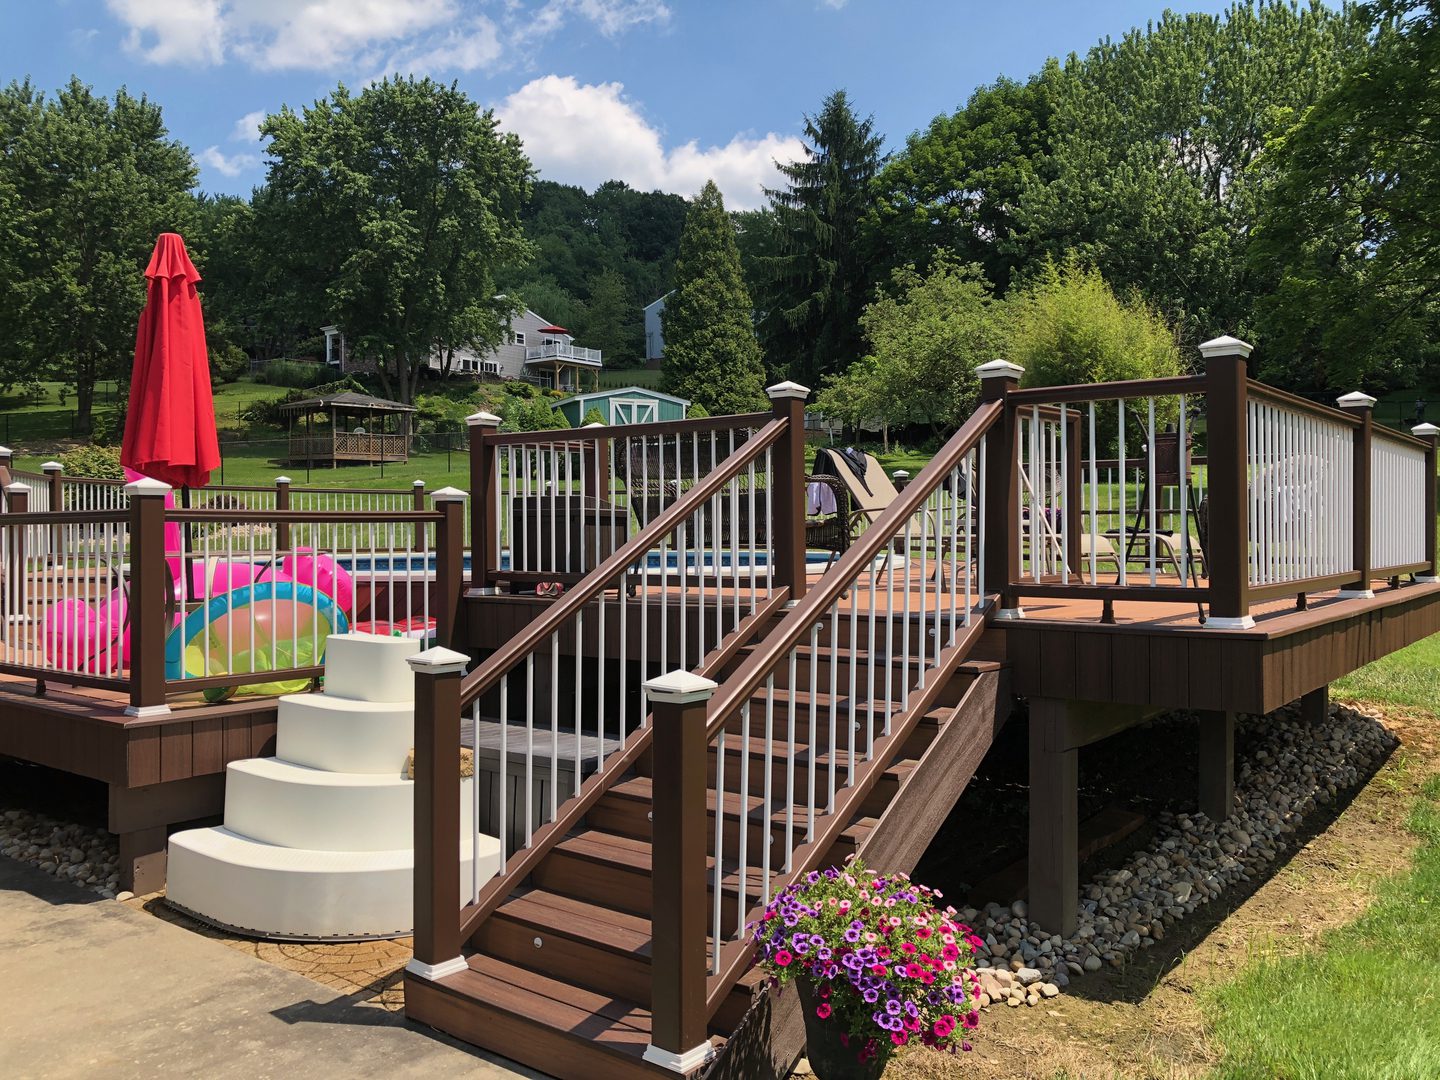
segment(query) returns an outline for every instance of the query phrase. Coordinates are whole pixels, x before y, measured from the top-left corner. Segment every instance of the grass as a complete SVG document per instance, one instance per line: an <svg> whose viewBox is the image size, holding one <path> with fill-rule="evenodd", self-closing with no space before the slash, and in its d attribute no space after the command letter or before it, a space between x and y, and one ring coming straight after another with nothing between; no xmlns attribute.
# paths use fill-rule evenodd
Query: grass
<svg viewBox="0 0 1440 1080"><path fill-rule="evenodd" d="M35 394L23 396L13 392L0 397L0 442L13 448L23 448L32 443L48 443L73 437L76 402L73 390L68 384L57 382L43 382ZM96 384L95 403L97 411L107 408L114 402L117 388L113 380Z"/></svg>
<svg viewBox="0 0 1440 1080"><path fill-rule="evenodd" d="M1440 717L1440 634L1420 641L1339 679L1332 686L1332 695L1339 699L1424 710Z"/></svg>
<svg viewBox="0 0 1440 1080"><path fill-rule="evenodd" d="M1238 978L1217 990L1211 1003L1216 1034L1224 1047L1224 1056L1214 1075L1219 1080L1272 1076L1290 1079L1355 1077L1370 1080L1397 1080L1440 1075L1440 776L1431 776L1422 786L1406 826L1422 840L1411 870L1380 884L1375 901L1360 919L1327 936L1319 949L1297 957L1254 956Z"/></svg>

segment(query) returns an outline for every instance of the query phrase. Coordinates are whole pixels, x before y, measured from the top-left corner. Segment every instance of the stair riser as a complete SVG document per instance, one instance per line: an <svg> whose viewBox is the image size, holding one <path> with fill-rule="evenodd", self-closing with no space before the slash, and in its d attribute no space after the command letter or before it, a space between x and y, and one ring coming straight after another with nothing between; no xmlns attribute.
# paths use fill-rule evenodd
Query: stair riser
<svg viewBox="0 0 1440 1080"><path fill-rule="evenodd" d="M401 703L413 701L414 677L406 658L419 654L421 643L418 639L385 637L362 634L335 635L327 640L325 665L327 693L358 700Z"/></svg>
<svg viewBox="0 0 1440 1080"><path fill-rule="evenodd" d="M409 750L414 746L413 704L397 703L389 707L361 712L326 706L329 694L317 695L298 695L281 699L278 710L276 756L285 761L331 772L398 775L404 768Z"/></svg>
<svg viewBox="0 0 1440 1080"><path fill-rule="evenodd" d="M590 827L638 839L649 840L651 835L651 823L648 817L649 804L627 799L609 801L602 799L587 817ZM727 856L738 855L740 833L734 815L728 815L724 821L723 838L724 851ZM762 823L752 820L747 825L747 852L752 853L759 851L766 832ZM711 811L707 816L708 853L714 854L715 817ZM770 831L777 846L783 845L784 825L777 822ZM796 844L803 842L804 828L799 824L791 831ZM822 798L826 793L823 788L819 794Z"/></svg>
<svg viewBox="0 0 1440 1080"><path fill-rule="evenodd" d="M652 882L649 875L627 868L576 857L566 852L556 851L538 867L533 879L538 887L576 897L590 902L647 917L652 913ZM736 926L736 893L732 887L726 887L722 907L722 931L731 934ZM751 903L758 902L758 896L752 896ZM754 893L754 883L750 882L750 892Z"/></svg>

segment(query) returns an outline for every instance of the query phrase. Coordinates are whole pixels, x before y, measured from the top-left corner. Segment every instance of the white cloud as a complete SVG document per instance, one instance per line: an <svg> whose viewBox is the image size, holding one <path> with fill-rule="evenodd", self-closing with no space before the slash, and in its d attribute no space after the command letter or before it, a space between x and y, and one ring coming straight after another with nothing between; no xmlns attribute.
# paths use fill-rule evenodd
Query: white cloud
<svg viewBox="0 0 1440 1080"><path fill-rule="evenodd" d="M569 76L548 75L530 82L508 97L495 111L503 127L521 136L527 153L545 178L590 187L611 178L620 179L641 190L659 189L693 196L708 179L714 179L732 209L755 208L764 200L760 187L778 182L774 160L789 161L801 156L803 143L796 137L769 133L755 138L737 134L726 145L703 147L695 140L667 150L660 133L624 95L620 82L586 86Z"/></svg>
<svg viewBox="0 0 1440 1080"><path fill-rule="evenodd" d="M849 0L820 0L821 4L826 7L836 10L844 8L847 4Z"/></svg>
<svg viewBox="0 0 1440 1080"><path fill-rule="evenodd" d="M153 63L177 63L185 65L219 64L223 55L223 26L219 0L107 0L108 9L128 27L123 47Z"/></svg>
<svg viewBox="0 0 1440 1080"><path fill-rule="evenodd" d="M422 75L443 72L466 72L490 68L503 53L498 29L493 21L481 15L433 40L425 42L417 51L403 51L387 59L384 64L384 72Z"/></svg>
<svg viewBox="0 0 1440 1080"><path fill-rule="evenodd" d="M249 153L225 154L216 146L212 145L199 152L197 158L202 166L217 171L226 177L233 178L245 171L257 167L260 163L260 156Z"/></svg>
<svg viewBox="0 0 1440 1080"><path fill-rule="evenodd" d="M457 10L450 0L251 0L232 9L230 20L239 38L234 52L252 65L264 69L331 69L350 65L371 55L376 47L411 39L414 35L446 25L456 17Z"/></svg>
<svg viewBox="0 0 1440 1080"><path fill-rule="evenodd" d="M261 136L259 132L259 126L265 119L267 115L266 110L260 109L246 114L236 121L230 137L231 141L257 143L261 142Z"/></svg>

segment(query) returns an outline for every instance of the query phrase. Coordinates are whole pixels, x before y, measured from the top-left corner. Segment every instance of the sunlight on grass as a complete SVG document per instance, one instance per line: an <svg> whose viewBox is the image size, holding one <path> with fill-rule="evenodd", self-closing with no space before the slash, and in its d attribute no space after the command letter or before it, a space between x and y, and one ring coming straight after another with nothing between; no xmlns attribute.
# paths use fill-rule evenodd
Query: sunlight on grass
<svg viewBox="0 0 1440 1080"><path fill-rule="evenodd" d="M1338 700L1359 701L1421 709L1440 716L1440 634L1418 642L1337 680L1332 685L1332 696Z"/></svg>
<svg viewBox="0 0 1440 1080"><path fill-rule="evenodd" d="M1217 1035L1226 1051L1215 1077L1355 1078L1397 1080L1440 1075L1440 871L1440 777L1431 777L1423 786L1407 826L1423 840L1411 871L1381 884L1371 907L1355 922L1327 936L1319 950L1297 957L1255 956L1235 980L1216 991L1210 1005Z"/></svg>

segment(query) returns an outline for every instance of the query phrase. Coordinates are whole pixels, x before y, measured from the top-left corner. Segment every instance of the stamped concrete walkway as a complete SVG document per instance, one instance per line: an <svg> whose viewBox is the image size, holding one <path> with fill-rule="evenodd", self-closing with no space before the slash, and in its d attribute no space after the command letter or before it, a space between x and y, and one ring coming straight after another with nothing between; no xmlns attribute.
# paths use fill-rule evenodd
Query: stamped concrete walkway
<svg viewBox="0 0 1440 1080"><path fill-rule="evenodd" d="M28 866L0 856L0 985L5 991L0 1016L0 1071L9 1080L102 1075L119 1078L181 1077L230 1078L431 1077L513 1078L541 1076L406 1024L398 1014L354 999L179 927L60 882Z"/></svg>

